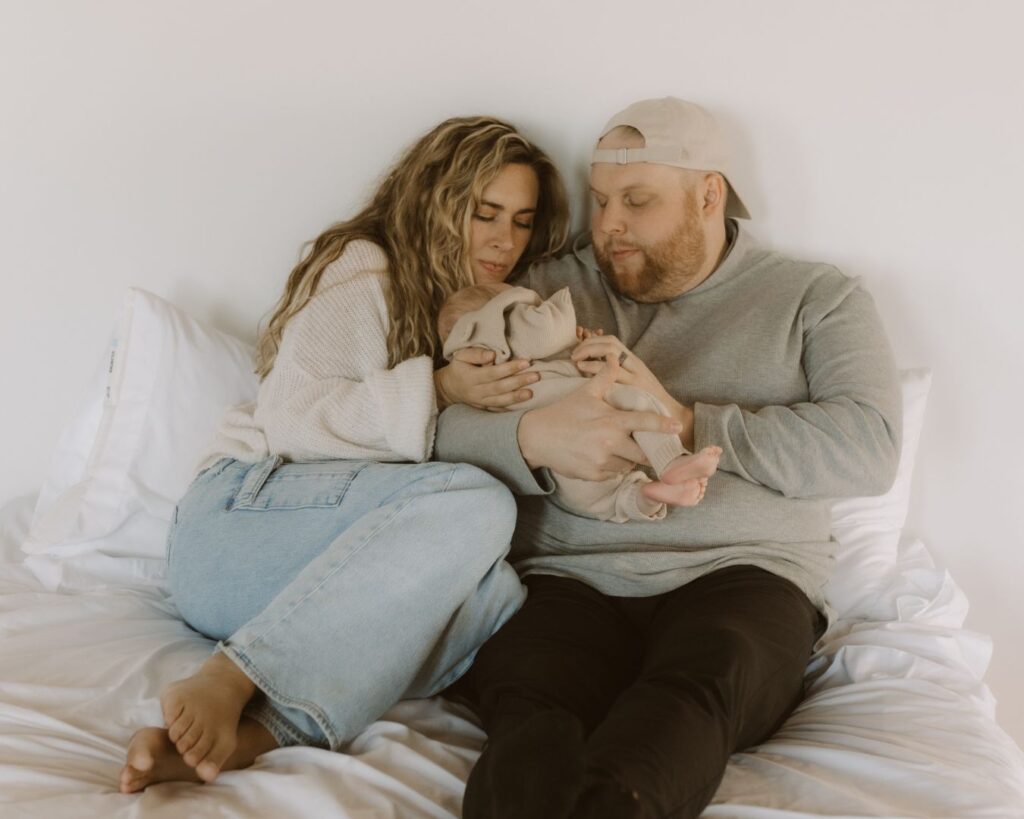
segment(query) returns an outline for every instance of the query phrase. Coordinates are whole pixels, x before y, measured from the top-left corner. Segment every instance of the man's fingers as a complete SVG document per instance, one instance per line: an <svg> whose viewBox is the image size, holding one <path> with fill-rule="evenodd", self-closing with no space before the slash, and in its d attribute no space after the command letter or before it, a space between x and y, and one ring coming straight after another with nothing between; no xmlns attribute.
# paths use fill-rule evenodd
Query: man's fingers
<svg viewBox="0 0 1024 819"><path fill-rule="evenodd" d="M581 389L587 390L591 395L603 399L604 396L615 382L620 370L619 362L615 356L609 356L605 363L602 367Z"/></svg>
<svg viewBox="0 0 1024 819"><path fill-rule="evenodd" d="M593 335L580 342L571 353L571 359L578 360L589 358L604 358L610 354L618 354L627 348L614 336L605 336Z"/></svg>
<svg viewBox="0 0 1024 819"><path fill-rule="evenodd" d="M637 431L660 432L678 434L682 432L682 425L670 418L654 412L622 411L616 415L616 421L621 428L631 433Z"/></svg>
<svg viewBox="0 0 1024 819"><path fill-rule="evenodd" d="M591 361L580 361L575 364L581 372L589 374L595 374L605 367L605 362ZM634 374L630 372L620 365L621 368L617 382L621 384L633 384L635 379Z"/></svg>
<svg viewBox="0 0 1024 819"><path fill-rule="evenodd" d="M632 438L627 438L615 447L615 463L619 465L618 471L622 472L638 463L643 464L648 464L648 459L643 451Z"/></svg>

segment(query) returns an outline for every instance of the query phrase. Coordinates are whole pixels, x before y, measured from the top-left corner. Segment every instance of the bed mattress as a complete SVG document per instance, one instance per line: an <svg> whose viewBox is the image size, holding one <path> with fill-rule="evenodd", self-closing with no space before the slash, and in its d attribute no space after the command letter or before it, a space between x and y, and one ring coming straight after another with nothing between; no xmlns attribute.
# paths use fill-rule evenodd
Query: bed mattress
<svg viewBox="0 0 1024 819"><path fill-rule="evenodd" d="M34 503L23 498L0 509L0 817L154 817L457 817L466 778L485 737L469 712L438 698L400 702L340 753L308 748L285 748L263 755L251 769L223 774L214 784L164 783L132 795L118 794L117 779L130 735L141 726L161 724L158 695L164 684L192 673L210 653L212 644L186 627L158 588L114 585L85 592L53 591L45 578L46 566L20 551ZM1024 817L1024 755L994 721L995 701L982 679L991 653L987 637L963 629L967 601L951 577L934 566L923 543L903 539L896 568L875 595L868 616L838 620L821 641L807 672L808 697L771 741L732 757L720 789L703 816L724 819L794 819L798 817Z"/></svg>

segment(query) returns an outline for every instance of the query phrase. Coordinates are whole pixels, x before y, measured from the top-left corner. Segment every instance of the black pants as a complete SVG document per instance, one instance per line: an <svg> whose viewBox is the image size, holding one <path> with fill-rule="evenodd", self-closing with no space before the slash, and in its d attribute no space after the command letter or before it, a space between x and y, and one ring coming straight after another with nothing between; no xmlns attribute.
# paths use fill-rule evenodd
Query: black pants
<svg viewBox="0 0 1024 819"><path fill-rule="evenodd" d="M489 740L468 784L463 816L467 819L525 816L536 819L576 816L696 817L708 803L721 780L730 753L766 740L799 703L803 692L803 676L813 644L823 629L823 619L795 584L749 565L722 569L665 594L643 598L609 597L576 580L544 575L527 577L529 596L523 608L481 649L472 670L449 692L478 712Z"/></svg>

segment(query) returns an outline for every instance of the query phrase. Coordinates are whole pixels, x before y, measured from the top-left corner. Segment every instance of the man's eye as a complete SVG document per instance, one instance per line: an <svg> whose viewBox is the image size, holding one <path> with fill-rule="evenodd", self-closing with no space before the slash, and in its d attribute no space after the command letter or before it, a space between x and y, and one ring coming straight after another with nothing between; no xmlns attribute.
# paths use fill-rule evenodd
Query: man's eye
<svg viewBox="0 0 1024 819"><path fill-rule="evenodd" d="M649 203L650 199L636 200L638 199L627 198L625 202L629 207L636 208L644 207Z"/></svg>

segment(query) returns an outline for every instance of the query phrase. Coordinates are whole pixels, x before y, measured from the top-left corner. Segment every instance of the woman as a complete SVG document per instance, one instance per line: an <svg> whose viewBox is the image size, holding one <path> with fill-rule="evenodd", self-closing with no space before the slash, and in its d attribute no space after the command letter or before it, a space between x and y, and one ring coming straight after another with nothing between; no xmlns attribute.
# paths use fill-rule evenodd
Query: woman
<svg viewBox="0 0 1024 819"><path fill-rule="evenodd" d="M456 401L495 409L530 396L524 361L480 368L464 359L434 371L441 352L435 330L438 307L451 292L473 282L502 281L514 271L558 250L568 230L564 186L550 160L506 123L487 117L444 121L407 150L362 213L321 233L293 271L258 345L258 372L263 378L256 403L229 410L215 446L177 510L168 540L169 581L174 601L190 626L221 642L196 675L172 684L160 695L165 728L145 728L133 735L119 784L124 793L167 779L214 780L221 770L248 767L260 753L283 745L308 744L339 748L400 698L430 696L464 673L478 647L520 606L525 592L505 559L514 523L515 503L505 486L473 466L429 462L438 409Z"/></svg>

